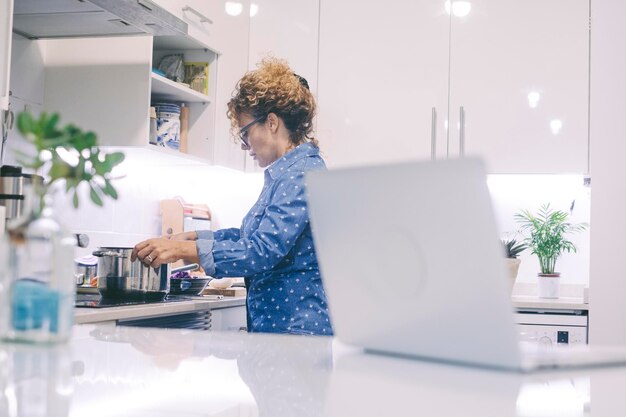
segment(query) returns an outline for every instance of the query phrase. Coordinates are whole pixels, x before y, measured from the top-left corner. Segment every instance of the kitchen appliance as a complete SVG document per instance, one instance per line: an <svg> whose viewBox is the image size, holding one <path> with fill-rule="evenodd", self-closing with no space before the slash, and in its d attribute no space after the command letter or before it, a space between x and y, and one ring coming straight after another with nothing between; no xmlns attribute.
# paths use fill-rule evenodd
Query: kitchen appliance
<svg viewBox="0 0 626 417"><path fill-rule="evenodd" d="M104 308L125 306L147 304L157 302L164 302L168 303L192 300L193 298L186 296L168 294L163 300L129 299L122 300L105 298L98 294L77 294L75 304L76 307L85 308Z"/></svg>
<svg viewBox="0 0 626 417"><path fill-rule="evenodd" d="M146 34L156 36L164 36L187 35L188 26L185 22L149 0L16 0L14 6L13 31L29 39L52 38L129 35Z"/></svg>
<svg viewBox="0 0 626 417"><path fill-rule="evenodd" d="M587 344L588 338L588 312L583 310L565 309L552 309L548 310L526 309L518 309L515 315L515 320L520 339L521 341L537 343L539 345L582 345Z"/></svg>
<svg viewBox="0 0 626 417"><path fill-rule="evenodd" d="M25 192L28 187L32 185L34 181L43 181L42 177L35 175L23 173L21 167L5 165L0 168L0 205L6 207L5 219L14 219L19 217L23 214L25 206Z"/></svg>

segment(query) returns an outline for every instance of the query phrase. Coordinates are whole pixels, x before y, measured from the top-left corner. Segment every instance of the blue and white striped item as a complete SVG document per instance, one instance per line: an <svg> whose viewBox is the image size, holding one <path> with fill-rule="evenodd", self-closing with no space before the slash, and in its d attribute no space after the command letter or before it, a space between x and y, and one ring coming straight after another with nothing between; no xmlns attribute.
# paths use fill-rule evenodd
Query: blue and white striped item
<svg viewBox="0 0 626 417"><path fill-rule="evenodd" d="M180 105L173 103L155 103L152 105L156 108L157 120L157 145L177 150L179 150L180 142Z"/></svg>

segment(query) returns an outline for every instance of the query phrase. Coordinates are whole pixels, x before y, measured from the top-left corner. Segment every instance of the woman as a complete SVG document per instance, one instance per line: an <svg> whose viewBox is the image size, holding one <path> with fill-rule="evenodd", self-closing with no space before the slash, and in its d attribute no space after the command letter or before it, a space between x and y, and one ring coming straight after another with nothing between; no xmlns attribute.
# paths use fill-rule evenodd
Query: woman
<svg viewBox="0 0 626 417"><path fill-rule="evenodd" d="M262 61L257 70L249 72L239 81L233 97L229 102L227 114L231 122L231 130L238 133L242 150L246 150L265 170L265 182L258 200L245 217L240 228L182 233L171 238L159 238L147 240L136 245L132 256L154 266L183 259L188 262L199 262L207 274L216 278L244 276L247 289L248 331L257 332L332 335L325 292L321 280L310 227L304 187L306 171L326 168L319 152L317 140L311 136L316 104L305 79L295 74L284 61L270 58Z"/></svg>

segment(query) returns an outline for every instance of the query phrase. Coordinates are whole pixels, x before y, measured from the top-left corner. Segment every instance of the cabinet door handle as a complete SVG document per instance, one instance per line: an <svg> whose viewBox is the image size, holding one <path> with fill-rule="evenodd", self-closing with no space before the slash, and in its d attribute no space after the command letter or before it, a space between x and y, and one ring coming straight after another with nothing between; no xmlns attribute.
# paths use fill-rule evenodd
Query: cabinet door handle
<svg viewBox="0 0 626 417"><path fill-rule="evenodd" d="M459 154L462 158L463 157L465 153L465 116L464 107L460 105L459 124L460 122L459 143Z"/></svg>
<svg viewBox="0 0 626 417"><path fill-rule="evenodd" d="M436 133L437 121L437 117L436 108L432 106L431 113L431 160L435 161L436 157L436 139L437 135Z"/></svg>
<svg viewBox="0 0 626 417"><path fill-rule="evenodd" d="M199 12L193 8L187 5L182 8L183 13L184 12L189 12L196 15L200 20L200 22L205 22L213 25L213 21Z"/></svg>
<svg viewBox="0 0 626 417"><path fill-rule="evenodd" d="M13 1L2 1L1 3L5 5L4 9L0 15L0 27L5 29L4 33L0 34L0 42L4 42L4 45L0 45L0 55L4 55L6 62L5 68L0 69L0 110L9 110L9 83L10 67L11 53L12 31L13 9Z"/></svg>

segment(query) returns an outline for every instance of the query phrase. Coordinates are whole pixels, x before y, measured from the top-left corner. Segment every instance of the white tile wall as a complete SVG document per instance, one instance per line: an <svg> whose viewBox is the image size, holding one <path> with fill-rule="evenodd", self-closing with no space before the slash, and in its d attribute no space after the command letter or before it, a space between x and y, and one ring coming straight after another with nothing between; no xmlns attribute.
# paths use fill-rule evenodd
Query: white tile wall
<svg viewBox="0 0 626 417"><path fill-rule="evenodd" d="M103 208L97 207L90 201L87 187L80 187L80 210L74 210L71 204L71 196L65 196L61 190L55 201L55 209L62 223L73 232L87 233L90 238L90 248L77 251L79 255L87 254L98 246L132 246L141 240L160 235L161 221L159 210L159 200L180 196L189 203L201 203L209 205L213 215L212 228L239 227L241 220L255 201L262 186L263 176L259 173L244 173L220 167L199 165L175 158L167 158L150 164L150 153L130 151L127 155L127 159L114 171L114 175L121 177L113 182L119 194L118 201L107 199Z"/></svg>

